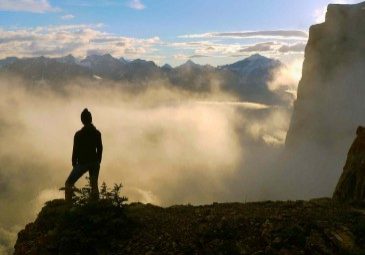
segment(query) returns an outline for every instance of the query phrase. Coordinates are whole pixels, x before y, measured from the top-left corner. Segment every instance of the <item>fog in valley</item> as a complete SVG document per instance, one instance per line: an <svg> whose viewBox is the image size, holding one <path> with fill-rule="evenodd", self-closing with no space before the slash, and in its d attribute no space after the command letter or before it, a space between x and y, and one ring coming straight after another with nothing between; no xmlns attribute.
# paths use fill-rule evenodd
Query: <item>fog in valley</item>
<svg viewBox="0 0 365 255"><path fill-rule="evenodd" d="M286 105L277 106L239 101L235 95L220 91L219 82L212 80L215 89L208 93L202 93L184 91L172 86L165 81L156 81L137 91L128 89L123 84L97 80L93 81L76 80L61 88L55 88L46 84L30 84L20 78L3 75L0 79L0 134L1 138L0 161L0 202L4 206L0 215L0 247L12 246L16 232L34 217L46 201L64 196L58 189L62 187L71 169L71 153L74 133L81 128L80 113L86 107L92 112L94 125L102 132L104 151L99 180L99 185L104 181L111 186L115 183L123 182L123 195L127 196L130 202L140 202L166 206L177 204L205 204L214 202L249 201L291 198L281 189L286 185L276 164L282 150L291 115L293 100L288 100ZM288 95L293 95L300 77L301 61L274 71L274 78L267 86L274 92L285 86ZM77 183L78 188L86 183L83 179Z"/></svg>
<svg viewBox="0 0 365 255"><path fill-rule="evenodd" d="M365 56L365 3L356 0L311 1L282 4L274 1L258 1L253 5L247 1L182 4L154 3L142 0L110 1L106 3L77 3L71 1L0 1L0 11L4 17L0 28L0 255L13 253L17 235L28 223L33 222L47 201L64 198L63 187L72 169L71 158L75 132L82 128L80 114L86 108L92 113L93 123L101 133L104 148L99 178L99 187L104 181L109 187L123 183L121 195L128 197L128 203L138 202L165 207L184 204L203 205L215 203L304 200L332 197L337 183L343 183L346 202L364 202L354 195L354 188L364 199L363 152L362 137L358 134L359 148L348 153L359 126L365 126L364 82ZM344 225L335 217L313 209L316 223L318 215L328 218L328 224L312 224L301 210L284 208L283 218L274 224L287 224L293 217L295 229L305 226L300 237L303 252L315 249L327 252L326 246L341 251L362 241L352 218L350 225ZM294 240L288 239L285 227L277 231L273 224L263 218L261 226L245 216L248 226L254 226L264 251L291 252ZM230 247L237 247L246 253L246 244L256 246L251 237L243 242L227 239ZM87 184L86 174L75 184L79 188ZM318 201L328 201L323 199L308 204L323 210ZM301 224L295 214L306 218ZM281 231L286 235L275 235Z"/></svg>

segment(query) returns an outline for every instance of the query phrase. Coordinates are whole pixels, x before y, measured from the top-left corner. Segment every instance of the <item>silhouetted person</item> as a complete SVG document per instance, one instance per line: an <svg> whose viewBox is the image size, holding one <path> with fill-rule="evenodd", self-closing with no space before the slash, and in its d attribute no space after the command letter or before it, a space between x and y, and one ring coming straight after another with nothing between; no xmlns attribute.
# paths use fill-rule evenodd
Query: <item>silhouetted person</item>
<svg viewBox="0 0 365 255"><path fill-rule="evenodd" d="M81 120L84 126L81 130L77 131L74 137L74 141L72 157L72 162L73 168L65 184L65 198L67 202L72 202L73 192L73 186L82 175L88 171L89 173L91 188L91 199L96 201L99 197L98 182L98 178L103 148L102 143L101 134L95 127L92 123L92 116L88 109L84 109L81 115Z"/></svg>

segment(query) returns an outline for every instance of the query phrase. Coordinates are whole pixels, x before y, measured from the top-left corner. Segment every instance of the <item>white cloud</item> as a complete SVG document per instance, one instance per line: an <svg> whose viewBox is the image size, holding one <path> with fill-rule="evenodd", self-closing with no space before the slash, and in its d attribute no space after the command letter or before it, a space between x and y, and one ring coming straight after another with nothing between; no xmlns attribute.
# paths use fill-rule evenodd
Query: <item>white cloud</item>
<svg viewBox="0 0 365 255"><path fill-rule="evenodd" d="M300 42L300 43L291 44L287 45L283 45L277 50L282 53L293 52L304 52L306 45L306 43L304 43Z"/></svg>
<svg viewBox="0 0 365 255"><path fill-rule="evenodd" d="M139 0L131 0L128 2L128 6L133 9L138 10L142 10L146 8L146 6Z"/></svg>
<svg viewBox="0 0 365 255"><path fill-rule="evenodd" d="M275 46L278 44L274 42L262 42L264 43L260 43L250 46L246 47L240 50L240 52L266 52L273 51Z"/></svg>
<svg viewBox="0 0 365 255"><path fill-rule="evenodd" d="M316 23L323 23L325 20L327 9L327 5L325 6L320 7L315 10L314 11L313 16ZM333 0L329 3L334 4L353 4L362 2L362 0Z"/></svg>
<svg viewBox="0 0 365 255"><path fill-rule="evenodd" d="M308 33L304 31L281 31L276 31L258 32L246 34L241 34L226 32L217 34L207 33L196 35L189 35L179 36L180 39L174 42L163 44L166 48L170 47L174 49L174 60L183 61L190 58L196 59L199 64L212 64L223 65L229 63L234 59L247 57L253 54L259 54L274 58L288 57L291 55L303 55L308 37ZM238 36L242 37L232 40L232 36ZM224 37L218 37L222 35Z"/></svg>
<svg viewBox="0 0 365 255"><path fill-rule="evenodd" d="M51 12L60 11L60 9L56 7L51 6L51 4L47 1L49 0L1 0L0 3L0 10L9 11L16 11L27 12L40 13Z"/></svg>
<svg viewBox="0 0 365 255"><path fill-rule="evenodd" d="M179 60L183 60L184 61L189 59L189 56L188 55L180 54L175 54L173 57L174 59Z"/></svg>
<svg viewBox="0 0 365 255"><path fill-rule="evenodd" d="M156 51L155 46L162 43L159 37L155 37L143 39L120 36L100 31L101 25L64 25L62 26L54 26L30 28L25 29L5 30L0 28L0 57L12 56L25 57L39 56L42 55L52 57L56 57L71 54L78 57L85 57L89 52L109 53L115 56L127 56L132 58L141 57L149 57Z"/></svg>
<svg viewBox="0 0 365 255"><path fill-rule="evenodd" d="M178 37L180 38L223 38L240 39L244 38L275 39L304 39L308 38L308 34L306 31L298 30L274 30L270 31L248 31L226 32L211 32L200 34L192 34L182 35Z"/></svg>
<svg viewBox="0 0 365 255"><path fill-rule="evenodd" d="M61 19L65 20L69 20L74 18L75 16L71 14L68 14L61 16Z"/></svg>
<svg viewBox="0 0 365 255"><path fill-rule="evenodd" d="M229 56L233 54L238 52L242 48L240 44L233 44L215 43L208 41L195 41L193 42L177 42L169 44L168 46L178 49L179 51L186 50L192 51L192 55L196 55L213 56L217 57L222 56Z"/></svg>
<svg viewBox="0 0 365 255"><path fill-rule="evenodd" d="M197 55L193 55L189 57L190 59L197 58L208 58L210 57L205 55L201 55L195 54Z"/></svg>
<svg viewBox="0 0 365 255"><path fill-rule="evenodd" d="M327 7L323 7L315 10L313 15L316 23L323 23L325 20L326 13L327 11Z"/></svg>
<svg viewBox="0 0 365 255"><path fill-rule="evenodd" d="M300 40L293 43L282 41L271 41L261 42L254 44L246 44L226 42L217 43L209 41L174 42L166 46L177 48L181 52L186 52L183 54L184 58L182 58L179 53L175 57L175 59L186 59L189 55L190 58L205 57L213 57L217 58L232 57L241 57L250 55L256 53L263 54L272 57L276 57L280 55L293 53L300 54L304 53L306 43ZM191 54L187 54L188 51Z"/></svg>
<svg viewBox="0 0 365 255"><path fill-rule="evenodd" d="M218 40L207 38L204 40L194 40L162 41L159 37L143 38L134 38L108 33L103 30L103 24L89 25L83 24L73 25L47 26L43 27L16 29L5 29L0 27L0 58L11 56L24 57L44 56L53 57L57 57L71 54L77 57L84 57L91 54L110 54L116 57L124 56L131 59L140 58L154 61L157 63L163 63L167 61L176 62L180 62L190 58L199 59L200 63L208 61L211 65L214 61L220 62L218 64L228 63L232 58L237 58L246 57L255 53L263 54L269 57L280 57L281 55L300 54L304 53L305 39L291 39L289 40L281 39L269 41L258 39L257 43L251 44L252 40L248 40L244 38L240 41L224 40Z"/></svg>

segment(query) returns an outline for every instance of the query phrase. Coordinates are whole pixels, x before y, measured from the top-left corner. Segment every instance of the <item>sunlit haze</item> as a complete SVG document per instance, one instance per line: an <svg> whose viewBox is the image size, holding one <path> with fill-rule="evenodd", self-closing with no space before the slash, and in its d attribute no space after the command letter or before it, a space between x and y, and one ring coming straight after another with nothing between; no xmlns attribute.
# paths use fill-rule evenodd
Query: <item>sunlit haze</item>
<svg viewBox="0 0 365 255"><path fill-rule="evenodd" d="M122 195L128 197L130 202L150 203L163 207L185 204L197 205L233 202L241 203L271 200L306 200L319 197L331 197L338 180L357 126L364 125L365 119L363 102L364 94L363 30L351 23L350 16L363 22L363 5L348 6L334 5L327 9L328 4L358 4L359 0L94 0L0 0L0 255L12 253L18 231L34 218L47 201L64 197L62 186L71 189L74 183L65 182L71 171L82 165L71 161L75 132L86 126L100 130L104 147L98 183L123 183ZM92 123L80 122L80 113L86 108L92 113ZM84 176L75 184L79 188L86 183ZM69 199L58 200L72 205L72 190ZM265 223L254 228L265 229L270 223ZM99 165L100 157L92 163ZM100 133L96 132L99 146Z"/></svg>

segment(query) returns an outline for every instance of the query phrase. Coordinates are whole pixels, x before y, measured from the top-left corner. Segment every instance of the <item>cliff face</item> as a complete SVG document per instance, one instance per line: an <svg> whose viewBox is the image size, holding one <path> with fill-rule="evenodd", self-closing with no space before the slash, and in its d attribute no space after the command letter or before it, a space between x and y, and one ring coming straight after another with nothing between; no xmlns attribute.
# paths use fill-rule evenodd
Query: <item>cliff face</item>
<svg viewBox="0 0 365 255"><path fill-rule="evenodd" d="M338 178L348 148L353 138L353 134L357 127L365 122L365 2L357 5L329 5L325 22L311 27L309 39L306 49L302 77L298 89L298 97L294 106L294 111L286 140L287 151L292 159L300 159L294 166L301 165L303 162L308 165L308 170L303 167L302 171L309 171L308 176L315 176L306 184L323 187L320 193L310 195L330 195Z"/></svg>
<svg viewBox="0 0 365 255"><path fill-rule="evenodd" d="M302 79L298 88L298 95L290 128L287 137L286 143L288 147L296 146L303 140L315 140L324 145L338 143L340 139L351 137L358 124L365 121L365 68L365 3L355 5L329 5L325 23L312 26L310 30L310 35L305 54Z"/></svg>

